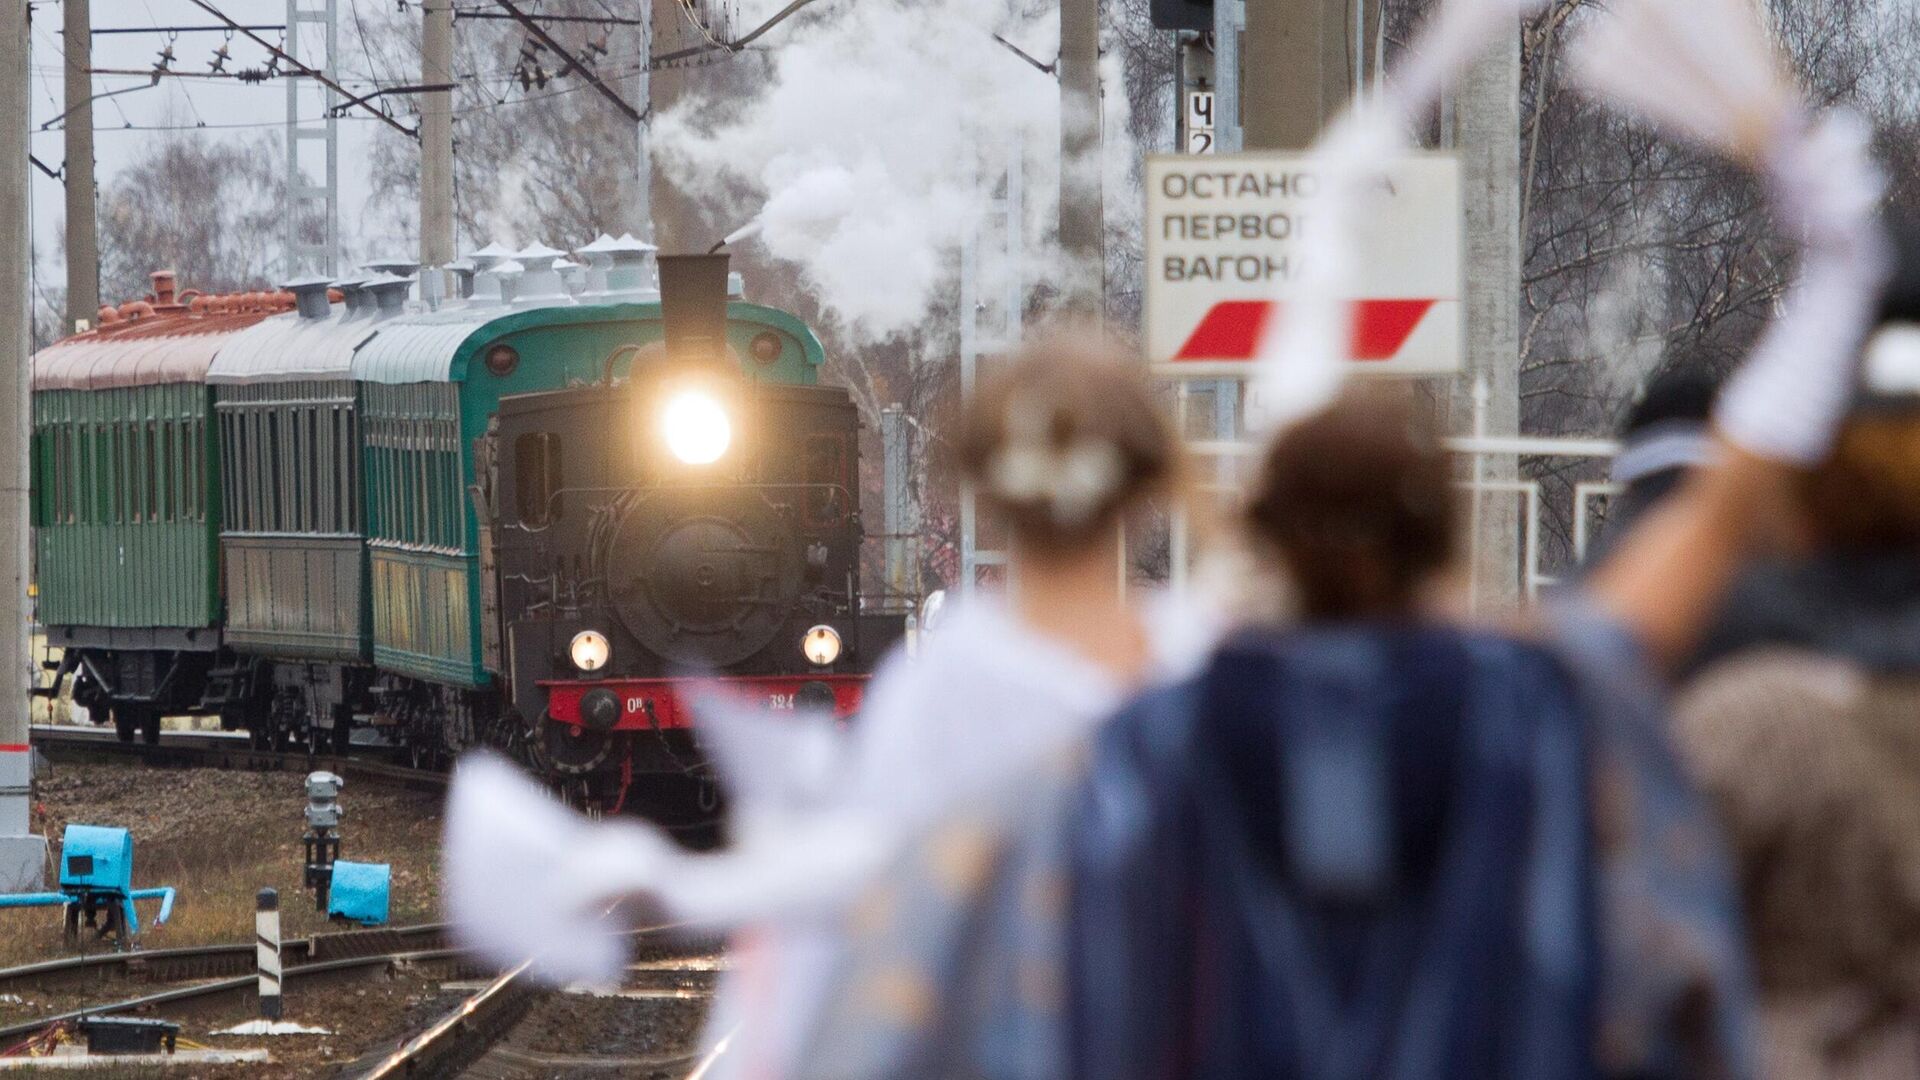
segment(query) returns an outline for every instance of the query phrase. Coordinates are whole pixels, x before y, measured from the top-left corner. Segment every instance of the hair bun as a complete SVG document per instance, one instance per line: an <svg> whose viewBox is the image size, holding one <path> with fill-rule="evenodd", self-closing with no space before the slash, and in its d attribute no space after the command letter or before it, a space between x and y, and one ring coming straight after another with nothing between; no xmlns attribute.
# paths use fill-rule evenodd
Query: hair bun
<svg viewBox="0 0 1920 1080"><path fill-rule="evenodd" d="M1080 543L1107 528L1154 486L1170 478L1178 451L1171 431L1162 419L1137 367L1116 356L1050 341L1025 348L984 384L964 423L960 446L962 466L992 511L1005 520L1017 540L1029 546L1058 547Z"/></svg>

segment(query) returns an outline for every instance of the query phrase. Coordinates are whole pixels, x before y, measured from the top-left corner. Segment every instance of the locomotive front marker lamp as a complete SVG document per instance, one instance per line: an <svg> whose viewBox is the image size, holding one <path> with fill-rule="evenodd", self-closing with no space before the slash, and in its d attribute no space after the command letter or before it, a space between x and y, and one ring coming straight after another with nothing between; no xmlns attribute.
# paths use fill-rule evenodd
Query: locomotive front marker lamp
<svg viewBox="0 0 1920 1080"><path fill-rule="evenodd" d="M593 672L604 668L610 659L610 643L604 634L594 630L584 630L572 637L569 649L569 656L575 667L582 672Z"/></svg>
<svg viewBox="0 0 1920 1080"><path fill-rule="evenodd" d="M682 389L669 397L662 411L662 431L669 450L680 461L689 465L709 465L727 453L732 437L732 425L725 408L713 394L699 389Z"/></svg>
<svg viewBox="0 0 1920 1080"><path fill-rule="evenodd" d="M838 659L842 648L841 636L831 626L819 625L809 629L803 637L802 650L809 662L818 667L830 666Z"/></svg>

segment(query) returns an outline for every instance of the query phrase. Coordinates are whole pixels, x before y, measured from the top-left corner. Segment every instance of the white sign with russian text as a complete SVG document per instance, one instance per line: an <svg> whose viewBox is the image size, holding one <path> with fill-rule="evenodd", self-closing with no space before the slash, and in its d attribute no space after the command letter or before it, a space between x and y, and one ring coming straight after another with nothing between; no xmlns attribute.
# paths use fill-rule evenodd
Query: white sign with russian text
<svg viewBox="0 0 1920 1080"><path fill-rule="evenodd" d="M1320 183L1302 154L1266 152L1216 156L1154 155L1147 162L1145 335L1150 362L1221 373L1245 369L1275 319L1284 319L1287 293L1302 271L1300 241L1317 224L1314 209ZM1364 199L1352 358L1372 374L1427 375L1459 371L1463 357L1461 184L1458 161L1448 156L1412 152L1383 171Z"/></svg>

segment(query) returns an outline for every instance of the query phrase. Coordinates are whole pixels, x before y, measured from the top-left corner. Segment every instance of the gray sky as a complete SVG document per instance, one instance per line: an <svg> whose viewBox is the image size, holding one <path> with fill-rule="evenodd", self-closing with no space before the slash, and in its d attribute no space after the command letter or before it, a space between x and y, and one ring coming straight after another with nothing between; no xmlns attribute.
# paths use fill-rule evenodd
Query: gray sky
<svg viewBox="0 0 1920 1080"><path fill-rule="evenodd" d="M95 102L96 156L99 183L102 187L164 132L144 129L170 124L192 126L204 123L211 138L238 139L281 134L286 114L286 82L243 84L233 80L165 78L159 86ZM50 167L58 168L64 157L63 135L57 127L40 133L39 126L64 112L60 5L49 1L36 6L32 38L33 154ZM377 120L371 118L340 121L341 228L349 250L356 249L369 186L355 163L364 160ZM218 22L187 0L93 0L92 20L96 28L208 25ZM162 32L96 35L94 68L149 69L168 40ZM339 0L342 81L350 87L364 87L368 73L353 19L355 7L366 20L392 10L391 0ZM53 254L64 213L63 186L35 168L32 189L35 236L39 250ZM214 50L225 41L220 33L181 34L173 43L176 71L206 71ZM216 0L217 6L242 24L280 24L285 20L286 0ZM227 69L264 66L268 55L258 46L236 34ZM95 94L146 83L143 77L97 75L93 81ZM381 71L389 79L417 80L416 71ZM319 115L316 95L306 98L308 115ZM261 35L277 44L281 35L270 31Z"/></svg>

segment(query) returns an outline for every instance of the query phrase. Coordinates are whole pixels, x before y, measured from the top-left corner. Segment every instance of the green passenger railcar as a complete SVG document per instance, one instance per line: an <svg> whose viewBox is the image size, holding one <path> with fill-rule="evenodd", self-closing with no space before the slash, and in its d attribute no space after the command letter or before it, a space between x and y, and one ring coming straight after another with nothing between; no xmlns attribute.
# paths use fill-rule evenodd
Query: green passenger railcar
<svg viewBox="0 0 1920 1080"><path fill-rule="evenodd" d="M219 474L209 431L207 390L197 382L95 389L44 389L33 397L33 519L40 622L58 630L57 639L145 644L155 635L114 633L118 630L200 630L215 626L221 614L216 569L218 508L211 494Z"/></svg>
<svg viewBox="0 0 1920 1080"><path fill-rule="evenodd" d="M225 470L223 547L228 641L237 650L284 660L365 663L371 660L371 612L368 595L358 387L351 377L354 351L401 311L409 281L394 277L351 293L346 304L329 304L327 279L315 278L289 284L299 311L270 318L236 335L220 351L210 370Z"/></svg>

